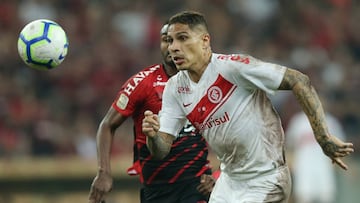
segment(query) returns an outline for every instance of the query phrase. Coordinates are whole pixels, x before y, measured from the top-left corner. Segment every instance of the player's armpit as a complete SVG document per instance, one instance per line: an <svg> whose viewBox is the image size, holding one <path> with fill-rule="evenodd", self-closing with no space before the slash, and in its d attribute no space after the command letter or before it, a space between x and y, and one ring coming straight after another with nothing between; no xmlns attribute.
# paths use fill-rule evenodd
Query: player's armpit
<svg viewBox="0 0 360 203"><path fill-rule="evenodd" d="M292 90L295 86L295 85L299 84L300 86L304 85L308 86L310 85L310 81L307 75L304 74L294 69L288 68L287 68L284 75L283 79L278 89L281 90Z"/></svg>

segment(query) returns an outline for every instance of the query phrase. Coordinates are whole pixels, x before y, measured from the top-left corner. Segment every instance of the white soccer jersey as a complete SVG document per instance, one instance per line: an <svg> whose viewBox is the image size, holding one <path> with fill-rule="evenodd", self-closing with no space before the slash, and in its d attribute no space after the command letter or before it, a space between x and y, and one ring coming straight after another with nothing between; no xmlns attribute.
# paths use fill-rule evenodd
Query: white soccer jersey
<svg viewBox="0 0 360 203"><path fill-rule="evenodd" d="M187 117L203 135L221 162L221 170L231 176L246 179L265 173L284 164L283 146L284 142L284 134L279 117L266 94L273 93L279 86L283 78L286 68L275 64L267 63L246 55L223 55L213 53L209 64L198 83L191 81L186 71L181 71L169 80L164 91L162 109L159 114L161 126L160 131L177 136Z"/></svg>

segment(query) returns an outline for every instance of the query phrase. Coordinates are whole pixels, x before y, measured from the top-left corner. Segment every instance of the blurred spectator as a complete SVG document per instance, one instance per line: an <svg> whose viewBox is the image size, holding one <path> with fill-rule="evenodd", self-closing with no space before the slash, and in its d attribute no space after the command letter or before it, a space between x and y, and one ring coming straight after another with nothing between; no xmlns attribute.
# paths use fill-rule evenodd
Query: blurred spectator
<svg viewBox="0 0 360 203"><path fill-rule="evenodd" d="M57 17L57 11L49 1L45 0L29 0L25 1L20 1L19 9L18 11L19 17L22 21L23 23L27 23L34 20L41 18L48 19L56 19Z"/></svg>
<svg viewBox="0 0 360 203"><path fill-rule="evenodd" d="M322 150L317 143L313 134L312 129L305 114L302 112L296 114L292 117L286 130L286 137L288 149L291 155L290 157L290 167L293 173L293 189L296 203L335 203L336 201L337 184L336 180L335 167L329 158L323 155ZM326 117L330 133L344 141L345 139L343 128L339 121L334 117L328 113Z"/></svg>

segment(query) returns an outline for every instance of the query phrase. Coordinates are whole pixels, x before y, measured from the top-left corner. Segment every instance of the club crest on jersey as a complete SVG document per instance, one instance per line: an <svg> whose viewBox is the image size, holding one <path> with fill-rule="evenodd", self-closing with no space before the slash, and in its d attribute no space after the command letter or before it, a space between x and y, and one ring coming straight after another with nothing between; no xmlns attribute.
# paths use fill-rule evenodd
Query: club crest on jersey
<svg viewBox="0 0 360 203"><path fill-rule="evenodd" d="M208 98L210 102L215 104L219 103L222 99L223 95L222 90L217 86L212 86L212 87L208 89L207 94Z"/></svg>
<svg viewBox="0 0 360 203"><path fill-rule="evenodd" d="M127 106L129 99L125 94L120 94L119 98L118 99L116 104L120 109L124 110Z"/></svg>

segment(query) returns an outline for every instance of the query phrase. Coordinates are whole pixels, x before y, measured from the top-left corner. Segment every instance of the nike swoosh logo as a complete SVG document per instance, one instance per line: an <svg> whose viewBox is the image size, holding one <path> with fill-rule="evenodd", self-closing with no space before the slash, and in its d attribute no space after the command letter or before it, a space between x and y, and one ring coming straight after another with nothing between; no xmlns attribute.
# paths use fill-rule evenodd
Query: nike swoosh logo
<svg viewBox="0 0 360 203"><path fill-rule="evenodd" d="M187 107L191 105L193 103L189 103L187 104L183 103L183 107Z"/></svg>

